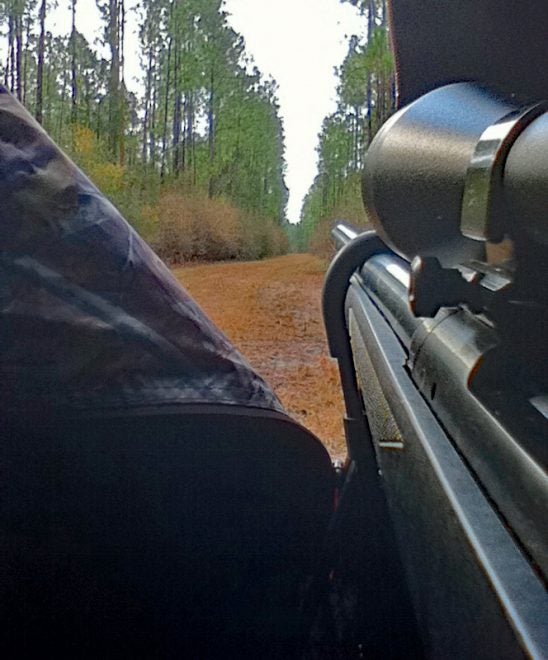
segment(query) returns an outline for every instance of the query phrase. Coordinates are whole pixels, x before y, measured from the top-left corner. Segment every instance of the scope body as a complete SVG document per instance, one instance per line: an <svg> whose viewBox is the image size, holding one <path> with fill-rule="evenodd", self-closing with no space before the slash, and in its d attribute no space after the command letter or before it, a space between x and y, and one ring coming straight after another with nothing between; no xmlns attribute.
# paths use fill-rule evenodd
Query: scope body
<svg viewBox="0 0 548 660"><path fill-rule="evenodd" d="M477 193L497 198L492 209L495 238L500 239L507 235L521 246L531 243L548 249L548 115L544 104L524 104L513 98L502 96L486 87L471 83L455 83L432 91L403 108L386 122L371 144L366 157L363 191L367 213L379 234L396 252L410 260L416 255L435 256L446 266L453 266L466 260L481 258L485 252L483 242L463 235L462 226L465 196L475 157L492 158L494 167L493 179L487 183L491 188ZM491 154L477 150L483 135L483 147L498 127L507 146ZM510 135L503 135L506 126Z"/></svg>

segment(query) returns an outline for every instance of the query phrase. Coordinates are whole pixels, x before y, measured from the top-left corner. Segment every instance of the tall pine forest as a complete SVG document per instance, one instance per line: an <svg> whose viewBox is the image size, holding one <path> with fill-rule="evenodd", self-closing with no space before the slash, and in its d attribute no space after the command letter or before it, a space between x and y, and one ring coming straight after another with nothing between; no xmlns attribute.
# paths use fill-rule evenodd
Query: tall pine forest
<svg viewBox="0 0 548 660"><path fill-rule="evenodd" d="M5 45L0 71L4 83L158 252L171 263L195 259L256 259L287 251L288 235L300 250L325 240L327 224L340 215L360 224L365 224L359 193L359 175L368 143L393 108L393 66L389 52L385 0L340 0L358 6L367 29L364 39L351 38L348 54L339 70L338 109L324 121L318 145L318 174L305 200L300 225L289 228L285 216L288 193L284 180L284 136L275 82L257 70L241 36L230 27L223 0L140 0L128 10L123 0L96 0L103 28L93 44L77 29L77 0L0 0L0 27ZM139 12L140 94L127 90L125 60L127 11ZM67 35L55 36L46 29L52 12L66 12L71 27Z"/></svg>
<svg viewBox="0 0 548 660"><path fill-rule="evenodd" d="M345 60L338 69L337 107L334 113L324 119L317 148L318 160L318 173L304 201L296 241L302 249L310 248L321 253L328 253L331 245L330 230L334 222L341 219L349 221L358 226L367 227L368 223L363 207L361 195L361 174L367 148L377 131L395 109L395 81L393 57L390 49L386 0L340 0L357 6L363 18L366 29L363 38L351 37Z"/></svg>
<svg viewBox="0 0 548 660"><path fill-rule="evenodd" d="M96 0L103 24L97 44L90 44L76 26L77 0L63 7L54 0L2 0L0 18L7 45L1 73L4 83L44 127L49 134L114 202L125 216L169 262L197 258L211 259L258 258L283 251L288 247L284 224L288 192L284 182L284 139L274 81L263 76L246 52L243 38L229 27L222 0L141 0L138 6L142 94L137 96L126 89L124 64L127 22L125 0ZM72 28L67 36L55 36L46 30L48 13L70 11Z"/></svg>

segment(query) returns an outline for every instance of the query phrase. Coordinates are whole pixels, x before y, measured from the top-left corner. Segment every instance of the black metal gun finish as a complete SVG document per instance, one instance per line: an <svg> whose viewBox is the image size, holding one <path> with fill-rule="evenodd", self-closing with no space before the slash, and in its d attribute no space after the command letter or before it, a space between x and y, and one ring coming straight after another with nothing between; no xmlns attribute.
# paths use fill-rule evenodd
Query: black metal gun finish
<svg viewBox="0 0 548 660"><path fill-rule="evenodd" d="M353 363L372 438L373 452L380 472L394 528L425 651L430 657L542 657L548 647L548 600L545 589L548 566L548 539L545 514L548 502L546 412L534 384L520 380L517 368L499 370L504 354L498 350L498 334L488 322L462 308L442 308L434 319L415 318L408 306L409 265L386 248L384 255L377 248L348 280L344 306L344 328L337 327L341 317L332 314L325 319L329 336L340 338L344 330L352 352ZM357 235L347 226L338 226L334 234L339 245L346 245L336 258L340 263ZM324 298L340 296L341 282L328 275ZM510 382L495 376L502 371L514 375Z"/></svg>

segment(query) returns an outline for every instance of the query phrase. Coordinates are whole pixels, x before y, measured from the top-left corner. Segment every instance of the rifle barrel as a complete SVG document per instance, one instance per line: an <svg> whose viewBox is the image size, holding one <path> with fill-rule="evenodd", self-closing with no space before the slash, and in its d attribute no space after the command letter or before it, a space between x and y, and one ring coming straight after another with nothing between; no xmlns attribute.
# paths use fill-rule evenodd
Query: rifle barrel
<svg viewBox="0 0 548 660"><path fill-rule="evenodd" d="M337 249L340 249L359 235L360 230L343 221L341 221L336 224L331 233Z"/></svg>
<svg viewBox="0 0 548 660"><path fill-rule="evenodd" d="M388 253L375 256L367 260L360 269L360 276L361 282L383 314L390 322L399 339L406 349L410 349L411 339L420 322L411 311L408 301L408 296L410 277L410 269L408 263L393 253ZM359 229L344 221L336 222L331 232L335 245L339 250L357 237L361 233Z"/></svg>
<svg viewBox="0 0 548 660"><path fill-rule="evenodd" d="M416 317L411 310L409 303L410 268L408 263L394 254L377 254L365 262L360 272L360 276L362 284L373 301L388 321L401 342L409 353L413 335L423 320Z"/></svg>

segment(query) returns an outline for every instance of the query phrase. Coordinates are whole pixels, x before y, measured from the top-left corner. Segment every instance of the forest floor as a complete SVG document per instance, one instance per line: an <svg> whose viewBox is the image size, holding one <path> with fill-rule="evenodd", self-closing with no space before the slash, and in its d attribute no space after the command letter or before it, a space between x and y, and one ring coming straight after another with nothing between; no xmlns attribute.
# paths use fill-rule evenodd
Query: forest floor
<svg viewBox="0 0 548 660"><path fill-rule="evenodd" d="M321 294L326 263L319 258L306 254L279 257L258 262L230 262L182 266L173 269L174 274L207 314L226 335L274 390L289 413L321 439L333 458L344 458L346 452L342 422L343 404L336 365L329 357L321 313Z"/></svg>

